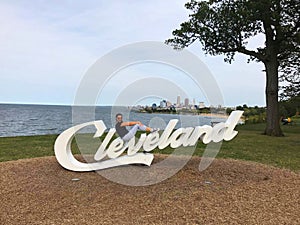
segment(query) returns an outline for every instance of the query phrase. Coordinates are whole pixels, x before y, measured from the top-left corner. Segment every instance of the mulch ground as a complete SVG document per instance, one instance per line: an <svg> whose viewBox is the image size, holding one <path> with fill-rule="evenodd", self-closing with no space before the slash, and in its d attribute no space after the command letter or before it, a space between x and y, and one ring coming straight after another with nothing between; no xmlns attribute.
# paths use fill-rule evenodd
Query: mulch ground
<svg viewBox="0 0 300 225"><path fill-rule="evenodd" d="M112 182L94 172L79 173L67 171L60 166L54 157L44 157L0 163L0 224L118 224L271 224L300 224L300 174L289 171L255 163L233 160L226 160L216 159L210 167L201 173L198 169L200 157L193 157L186 166L174 176L160 183L150 186L138 187L126 186ZM156 155L154 160L161 160L164 156ZM72 182L72 178L79 178L80 180Z"/></svg>

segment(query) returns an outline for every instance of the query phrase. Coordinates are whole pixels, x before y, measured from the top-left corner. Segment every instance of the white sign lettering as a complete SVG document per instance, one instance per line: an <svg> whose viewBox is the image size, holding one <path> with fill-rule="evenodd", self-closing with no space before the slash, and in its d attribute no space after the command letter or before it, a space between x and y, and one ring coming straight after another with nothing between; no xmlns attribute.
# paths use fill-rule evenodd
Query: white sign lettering
<svg viewBox="0 0 300 225"><path fill-rule="evenodd" d="M89 122L77 125L70 128L61 133L56 140L54 147L56 157L61 166L69 170L76 171L89 171L105 169L122 165L135 164L144 164L150 166L154 157L153 154L147 153L137 153L141 148L147 152L151 152L156 148L163 149L169 146L173 148L192 146L196 145L200 138L205 145L211 142L219 142L223 140L228 141L234 138L238 132L234 130L244 111L233 111L230 115L225 123L223 122L219 123L212 127L207 125L194 127L180 128L174 131L174 129L179 120L176 119L170 120L167 126L161 135L161 137L158 132L151 133L147 135L144 132L136 142L134 137L126 144L121 138L117 138L111 141L115 134L116 130L112 128L109 130L94 156L96 162L90 163L84 163L77 160L73 155L71 151L71 143L76 133L81 129L88 126L94 125L97 130L93 138L97 138L102 136L107 128L102 120ZM101 160L106 157L110 160ZM122 154L127 150L127 155Z"/></svg>

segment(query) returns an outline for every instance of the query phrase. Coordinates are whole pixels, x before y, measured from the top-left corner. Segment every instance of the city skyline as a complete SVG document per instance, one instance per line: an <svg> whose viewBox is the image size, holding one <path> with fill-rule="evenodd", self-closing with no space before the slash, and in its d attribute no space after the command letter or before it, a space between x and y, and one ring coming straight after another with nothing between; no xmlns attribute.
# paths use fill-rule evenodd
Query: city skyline
<svg viewBox="0 0 300 225"><path fill-rule="evenodd" d="M188 98L183 98L183 101L181 101L181 96L179 95L177 95L176 101L173 101L169 99L161 99L158 101L153 101L150 103L144 105L140 104L135 105L138 106L144 106L144 107L148 106L152 106L154 105L159 106L163 108L164 107L172 107L170 106L179 107L198 106L201 108L207 107L206 106L205 102L200 100L198 101L197 102L195 98L190 99ZM190 101L191 100L193 101Z"/></svg>

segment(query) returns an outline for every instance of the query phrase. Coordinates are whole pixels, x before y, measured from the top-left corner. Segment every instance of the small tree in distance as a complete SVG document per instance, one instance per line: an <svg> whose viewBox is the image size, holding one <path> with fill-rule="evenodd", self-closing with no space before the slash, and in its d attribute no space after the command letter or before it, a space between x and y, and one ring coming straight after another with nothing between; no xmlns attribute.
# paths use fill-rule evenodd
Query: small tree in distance
<svg viewBox="0 0 300 225"><path fill-rule="evenodd" d="M278 95L279 69L282 64L286 69L288 61L299 54L299 45L300 7L299 0L206 0L198 1L192 0L185 4L186 8L192 11L187 22L182 23L180 29L173 31L173 38L166 41L166 43L171 45L176 49L181 49L187 47L197 40L201 43L205 52L211 55L218 55L225 54L225 62L232 62L236 53L241 53L249 56L249 61L253 60L263 63L265 67L266 79L266 90L265 88L267 111L267 116L266 127L264 133L271 136L282 136L279 120L280 116L279 114ZM249 39L258 35L261 34L265 37L265 43L263 47L258 47L254 50L247 48Z"/></svg>

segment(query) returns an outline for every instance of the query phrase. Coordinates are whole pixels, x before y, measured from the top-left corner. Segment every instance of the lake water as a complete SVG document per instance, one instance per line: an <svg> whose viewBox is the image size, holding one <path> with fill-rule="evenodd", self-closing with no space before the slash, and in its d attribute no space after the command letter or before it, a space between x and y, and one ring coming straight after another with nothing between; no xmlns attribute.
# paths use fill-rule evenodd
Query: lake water
<svg viewBox="0 0 300 225"><path fill-rule="evenodd" d="M222 121L222 119L191 115L161 114L138 113L125 107L113 108L109 106L99 106L94 109L94 118L83 116L80 118L77 117L81 115L78 112L82 112L82 116L86 110L83 106L80 111L77 110L76 117L73 118L72 110L75 110L70 106L37 105L2 104L0 104L0 137L17 136L42 135L49 134L59 134L66 129L80 122L87 122L95 120L103 120L108 129L109 128L114 127L114 117L116 110L120 112L125 112L124 117L126 119L135 121L136 120L140 121L144 124L162 129L164 128L170 119L179 119L177 126L185 127L199 125L210 125L212 121L219 120L217 121Z"/></svg>

